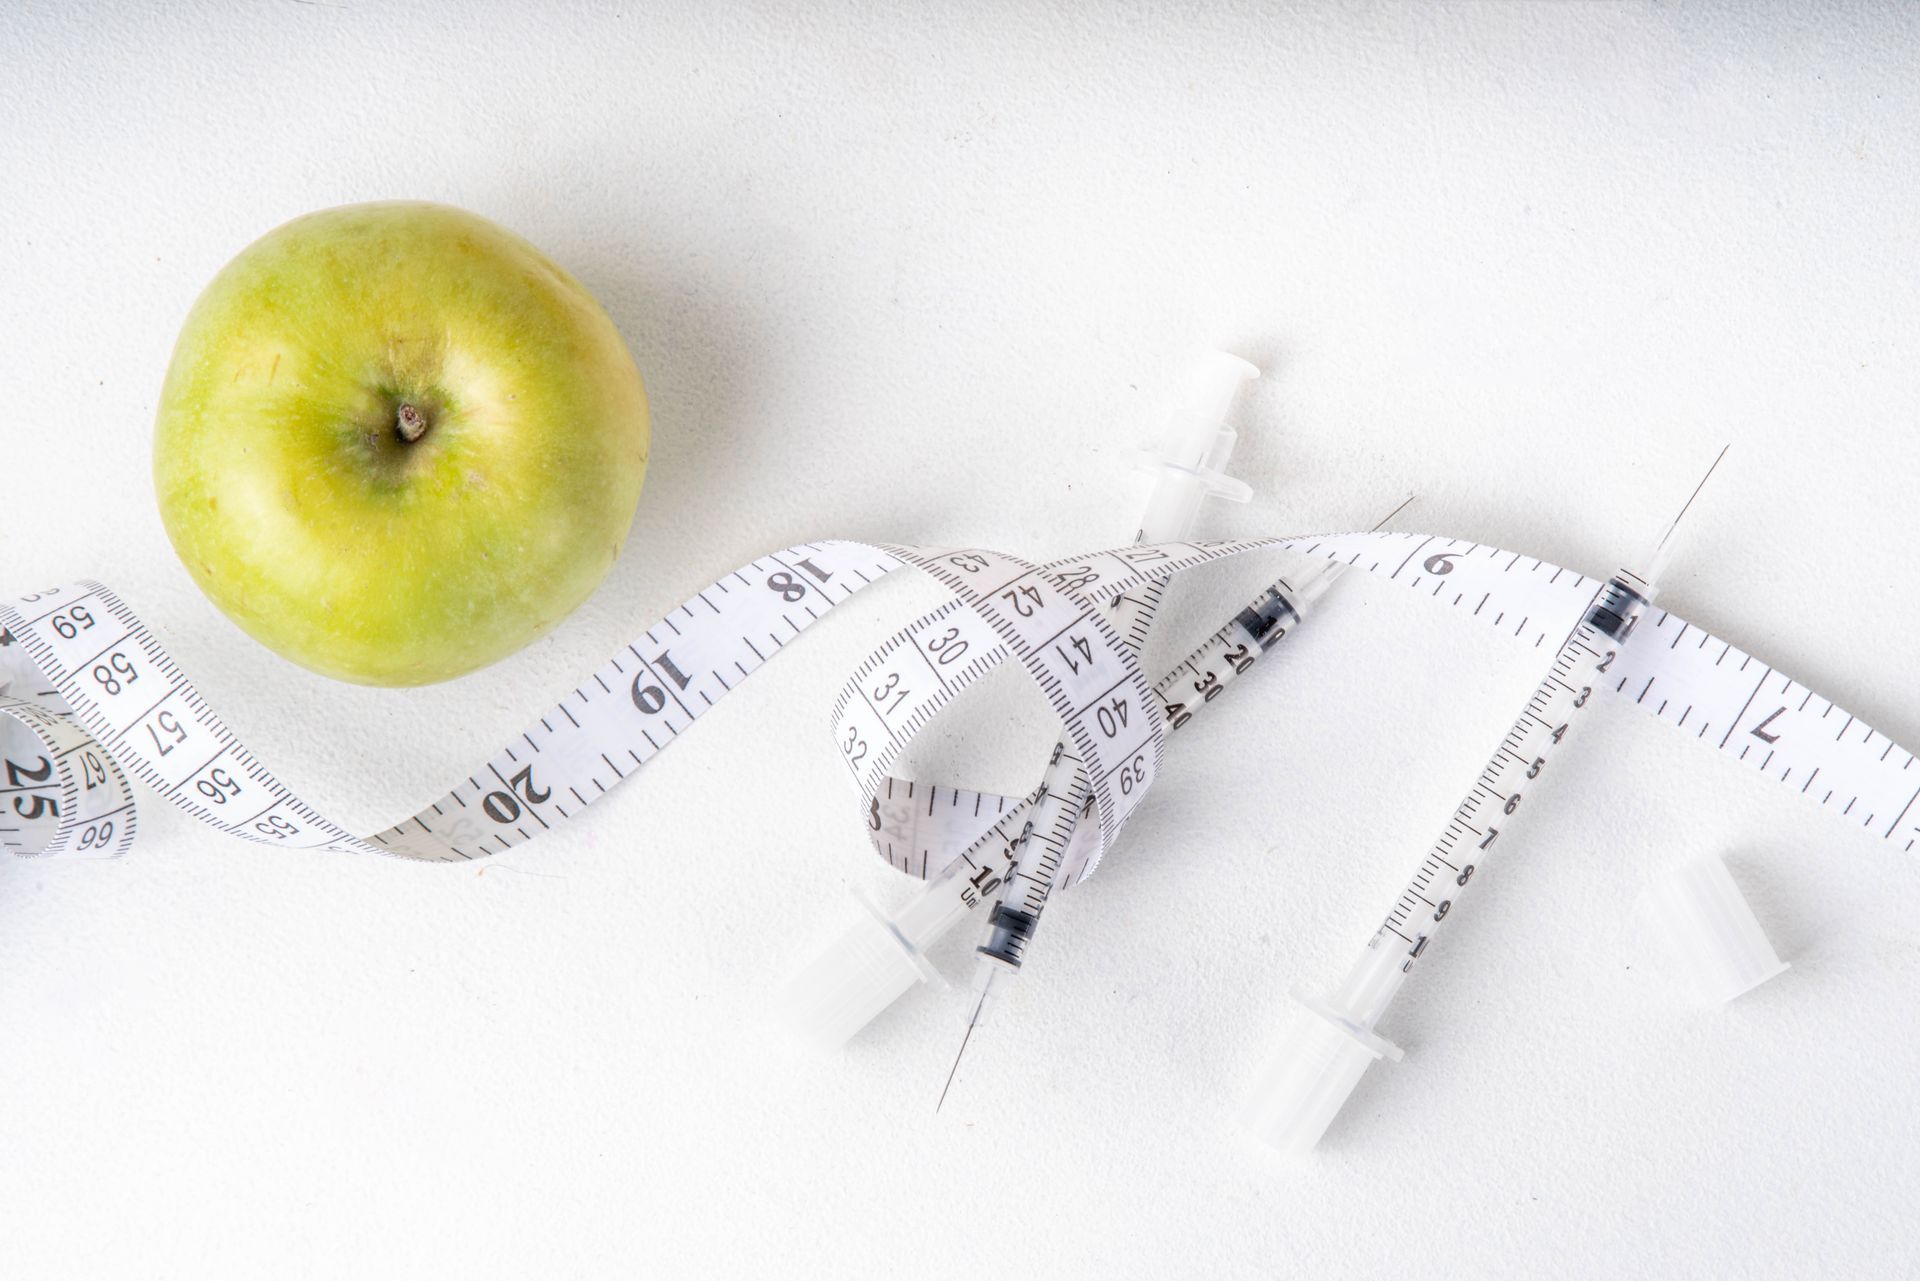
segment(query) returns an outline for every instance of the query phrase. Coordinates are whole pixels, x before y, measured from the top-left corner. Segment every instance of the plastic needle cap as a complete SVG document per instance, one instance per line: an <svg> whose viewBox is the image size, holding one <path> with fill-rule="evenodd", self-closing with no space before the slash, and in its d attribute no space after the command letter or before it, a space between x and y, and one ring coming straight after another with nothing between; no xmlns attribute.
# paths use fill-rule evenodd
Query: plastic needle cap
<svg viewBox="0 0 1920 1281"><path fill-rule="evenodd" d="M1206 497L1245 503L1251 496L1251 487L1225 472L1238 435L1226 420L1241 386L1261 376L1257 366L1229 353L1210 350L1190 363L1184 398L1157 447L1139 453L1140 463L1156 473L1153 495L1139 528L1142 541L1151 542L1185 538Z"/></svg>
<svg viewBox="0 0 1920 1281"><path fill-rule="evenodd" d="M1728 1002L1787 969L1761 928L1749 904L1720 857L1710 853L1673 870L1656 883L1652 896L1652 910L1693 988L1705 1002L1716 1005Z"/></svg>

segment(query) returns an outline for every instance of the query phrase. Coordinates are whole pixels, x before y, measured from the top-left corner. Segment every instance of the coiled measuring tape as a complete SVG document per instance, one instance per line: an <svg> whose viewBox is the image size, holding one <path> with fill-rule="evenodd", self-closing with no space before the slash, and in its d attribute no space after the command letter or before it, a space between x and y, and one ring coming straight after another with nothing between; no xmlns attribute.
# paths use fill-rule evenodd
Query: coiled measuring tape
<svg viewBox="0 0 1920 1281"><path fill-rule="evenodd" d="M644 764L800 632L860 588L904 565L918 566L952 588L957 597L897 637L922 671L896 663L888 672L912 679L872 722L848 723L841 747L871 813L885 791L907 786L884 772L908 739L953 697L1009 656L1017 656L1099 770L1093 788L1104 849L1151 782L1164 736L1149 712L1134 721L1139 733L1122 742L1096 743L1085 722L1096 699L1122 697L1149 706L1148 682L1106 617L1105 601L1156 578L1250 548L1253 544L1186 544L1099 554L1089 562L1045 568L986 550L934 551L847 542L801 544L756 560L710 585L656 623L463 782L408 820L375 835L358 838L292 793L226 727L134 611L104 585L88 582L37 592L0 604L0 676L14 695L0 703L0 734L12 815L0 824L0 838L21 855L118 854L133 841L135 815L128 774L204 824L264 844L457 862L498 853L572 818Z"/></svg>
<svg viewBox="0 0 1920 1281"><path fill-rule="evenodd" d="M1385 577L1538 648L1565 635L1593 596L1597 581L1532 557L1459 539L1397 533L1357 534L1134 546L1041 565L983 549L937 550L843 541L805 543L756 559L695 594L643 633L443 797L389 830L358 838L294 795L226 727L130 607L101 584L82 582L0 602L0 845L22 856L114 856L133 844L137 814L129 776L208 826L265 845L460 862L504 851L575 817L646 763L807 627L862 587L905 565L930 573L955 596L889 639L858 667L831 711L832 739L854 778L869 844L898 868L932 877L1021 800L898 779L889 772L909 741L967 686L1012 657L1043 691L1084 765L1095 823L1062 872L1067 883L1090 876L1152 784L1167 736L1160 703L1108 611L1117 596L1200 565L1262 549L1317 555ZM1838 817L1911 851L1920 834L1920 776L1912 753L1801 683L1668 611L1655 611L1608 668L1605 688L1712 748L1809 797Z"/></svg>

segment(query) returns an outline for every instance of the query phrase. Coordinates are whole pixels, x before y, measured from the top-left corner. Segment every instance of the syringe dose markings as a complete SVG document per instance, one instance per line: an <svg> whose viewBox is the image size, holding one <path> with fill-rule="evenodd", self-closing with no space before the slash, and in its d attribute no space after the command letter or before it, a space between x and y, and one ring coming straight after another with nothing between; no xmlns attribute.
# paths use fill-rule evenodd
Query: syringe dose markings
<svg viewBox="0 0 1920 1281"><path fill-rule="evenodd" d="M1828 701L1708 632L1664 612L1646 622L1662 634L1666 643L1624 647L1606 688L1707 743L1721 738L1720 749L1911 853L1920 842L1920 774L1911 753ZM1545 562L1464 540L1397 534L1379 536L1373 544L1406 540L1414 545L1397 557L1349 550L1368 541L1352 535L1303 541L1302 550L1375 571L1385 578L1418 588L1422 577L1439 579L1428 593L1491 624L1511 615L1530 617L1534 624L1570 616L1591 579ZM1830 724L1837 715L1846 729Z"/></svg>
<svg viewBox="0 0 1920 1281"><path fill-rule="evenodd" d="M1480 860L1502 835L1498 823L1516 814L1522 804L1524 784L1541 776L1554 749L1566 736L1574 714L1591 700L1595 675L1618 655L1619 641L1610 644L1595 620L1609 616L1622 620L1621 637L1632 631L1638 598L1610 583L1595 598L1595 604L1558 652L1550 670L1536 690L1391 909L1381 929L1398 937L1408 948L1404 969L1412 967L1472 880ZM1490 806L1497 812L1483 817Z"/></svg>
<svg viewBox="0 0 1920 1281"><path fill-rule="evenodd" d="M1203 704L1219 696L1229 682L1247 671L1257 654L1265 650L1239 624L1237 615L1153 686L1152 697L1158 702L1159 721L1172 733L1192 719L1186 703L1174 700L1170 694L1180 692ZM1071 790L1059 798L1057 836L1047 843L1046 853L1030 867L1017 853L1021 838L1011 840L1016 852L1013 892L1019 896L1021 908L1036 917L1042 910L1063 865L1065 849L1071 843L1075 827L1085 816L1066 801L1079 792ZM1045 786L1050 788L1056 774L1069 778L1078 761L1058 749ZM1110 704L1101 709L1107 716L1096 716L1096 723L1103 733L1125 713L1118 705ZM1159 600L1159 590L1141 605L1149 622ZM1190 680L1194 693L1188 696L1177 687L1183 679ZM1255 608L1267 602L1269 592L1253 603ZM1286 633L1280 631L1272 639L1277 640Z"/></svg>
<svg viewBox="0 0 1920 1281"><path fill-rule="evenodd" d="M1153 687L1152 696L1159 702L1160 720L1171 734L1191 722L1194 711L1217 698L1231 682L1247 672L1258 656L1287 635L1291 627L1273 624L1258 638L1239 621L1244 616L1270 610L1298 619L1298 613L1277 587L1269 589L1206 640ZM1023 821L1034 798L1030 798L971 845L961 856L976 873L957 888L960 898L971 909L1013 877L1016 862L1021 865L1020 885L1012 887L1022 910L1037 921L1060 871L1077 872L1077 867L1060 868L1052 858L1037 860L1029 869L1019 854L1034 825ZM1024 933L1007 938L1012 950L995 954L1016 965L1035 921L1028 921ZM1063 809L1060 814L1074 818L1060 843L1071 847L1074 830L1086 817L1084 805L1079 815ZM1181 687L1183 682L1191 686L1191 694Z"/></svg>

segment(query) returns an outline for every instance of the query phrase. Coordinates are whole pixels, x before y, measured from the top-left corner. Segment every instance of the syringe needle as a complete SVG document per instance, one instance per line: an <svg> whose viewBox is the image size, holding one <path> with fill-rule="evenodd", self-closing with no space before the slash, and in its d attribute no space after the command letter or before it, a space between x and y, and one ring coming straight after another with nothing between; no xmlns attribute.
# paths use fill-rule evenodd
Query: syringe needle
<svg viewBox="0 0 1920 1281"><path fill-rule="evenodd" d="M1674 519L1662 541L1663 543L1670 537L1712 476L1730 448L1730 441L1722 449Z"/></svg>
<svg viewBox="0 0 1920 1281"><path fill-rule="evenodd" d="M1410 494L1403 501L1373 526L1369 532L1377 532L1396 517L1415 500L1416 495Z"/></svg>
<svg viewBox="0 0 1920 1281"><path fill-rule="evenodd" d="M1674 537L1683 519L1732 446L1729 441L1719 453L1676 516L1666 528L1648 559L1644 581L1650 587L1658 581L1674 550Z"/></svg>
<svg viewBox="0 0 1920 1281"><path fill-rule="evenodd" d="M957 1071L973 1032L978 1023L986 998L988 985L983 985L959 1048L936 1105L936 1114L940 1111L956 1077Z"/></svg>

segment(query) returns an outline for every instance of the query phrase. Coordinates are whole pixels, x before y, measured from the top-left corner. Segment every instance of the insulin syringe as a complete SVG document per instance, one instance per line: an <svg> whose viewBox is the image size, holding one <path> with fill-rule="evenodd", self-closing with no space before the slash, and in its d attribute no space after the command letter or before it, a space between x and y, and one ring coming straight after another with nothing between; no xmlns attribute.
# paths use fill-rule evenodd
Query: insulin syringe
<svg viewBox="0 0 1920 1281"><path fill-rule="evenodd" d="M977 908L1004 899L1017 856L1039 826L1031 812L1042 796L1039 790L1011 809L890 918L872 910L795 976L784 992L785 1015L807 1039L828 1046L842 1045L901 996L924 980L940 980L925 951ZM1179 731L1298 625L1343 569L1330 564L1272 584L1157 682L1153 693L1168 730Z"/></svg>
<svg viewBox="0 0 1920 1281"><path fill-rule="evenodd" d="M940 1099L945 1097L974 1029L983 1022L988 1001L1017 975L1064 862L1064 852L1083 821L1091 821L1084 768L1065 743L1058 745L1033 804L1036 817L1007 845L1007 866L997 903L989 916L986 942L978 947L971 1017ZM1248 671L1256 658L1292 632L1345 569L1330 563L1313 569L1293 583L1283 579L1273 584L1156 685L1153 690L1164 724L1173 732L1188 724L1197 710L1218 697L1232 680ZM1006 835L996 828L966 853L972 858L992 850L990 842ZM1044 831L1049 839L1037 844L1031 837Z"/></svg>
<svg viewBox="0 0 1920 1281"><path fill-rule="evenodd" d="M1527 794L1616 660L1655 594L1654 581L1671 553L1678 516L1654 551L1645 577L1624 569L1600 587L1555 657L1552 666L1363 951L1339 988L1323 1000L1294 993L1298 1007L1280 1048L1258 1084L1245 1118L1251 1131L1284 1153L1302 1155L1317 1143L1370 1064L1381 1057L1397 1061L1403 1052L1375 1032L1376 1025L1446 920L1452 916L1495 844L1507 844Z"/></svg>
<svg viewBox="0 0 1920 1281"><path fill-rule="evenodd" d="M1051 872L1064 862L1087 785L1067 745L1056 745L1042 786L984 833L892 920L875 913L851 929L790 981L783 994L784 1014L806 1038L829 1044L843 1043L899 996L925 978L938 978L923 950L981 903L994 901L1019 863L1037 850ZM1155 475L1152 494L1136 535L1141 543L1185 538L1208 496L1244 502L1251 490L1224 472L1236 438L1224 420L1240 386L1260 373L1251 363L1218 351L1193 365L1187 401L1157 455L1150 455ZM1136 654L1143 644L1166 584L1154 579L1121 596L1109 607L1112 627ZM1240 653L1255 653L1261 642L1256 634L1243 639Z"/></svg>

